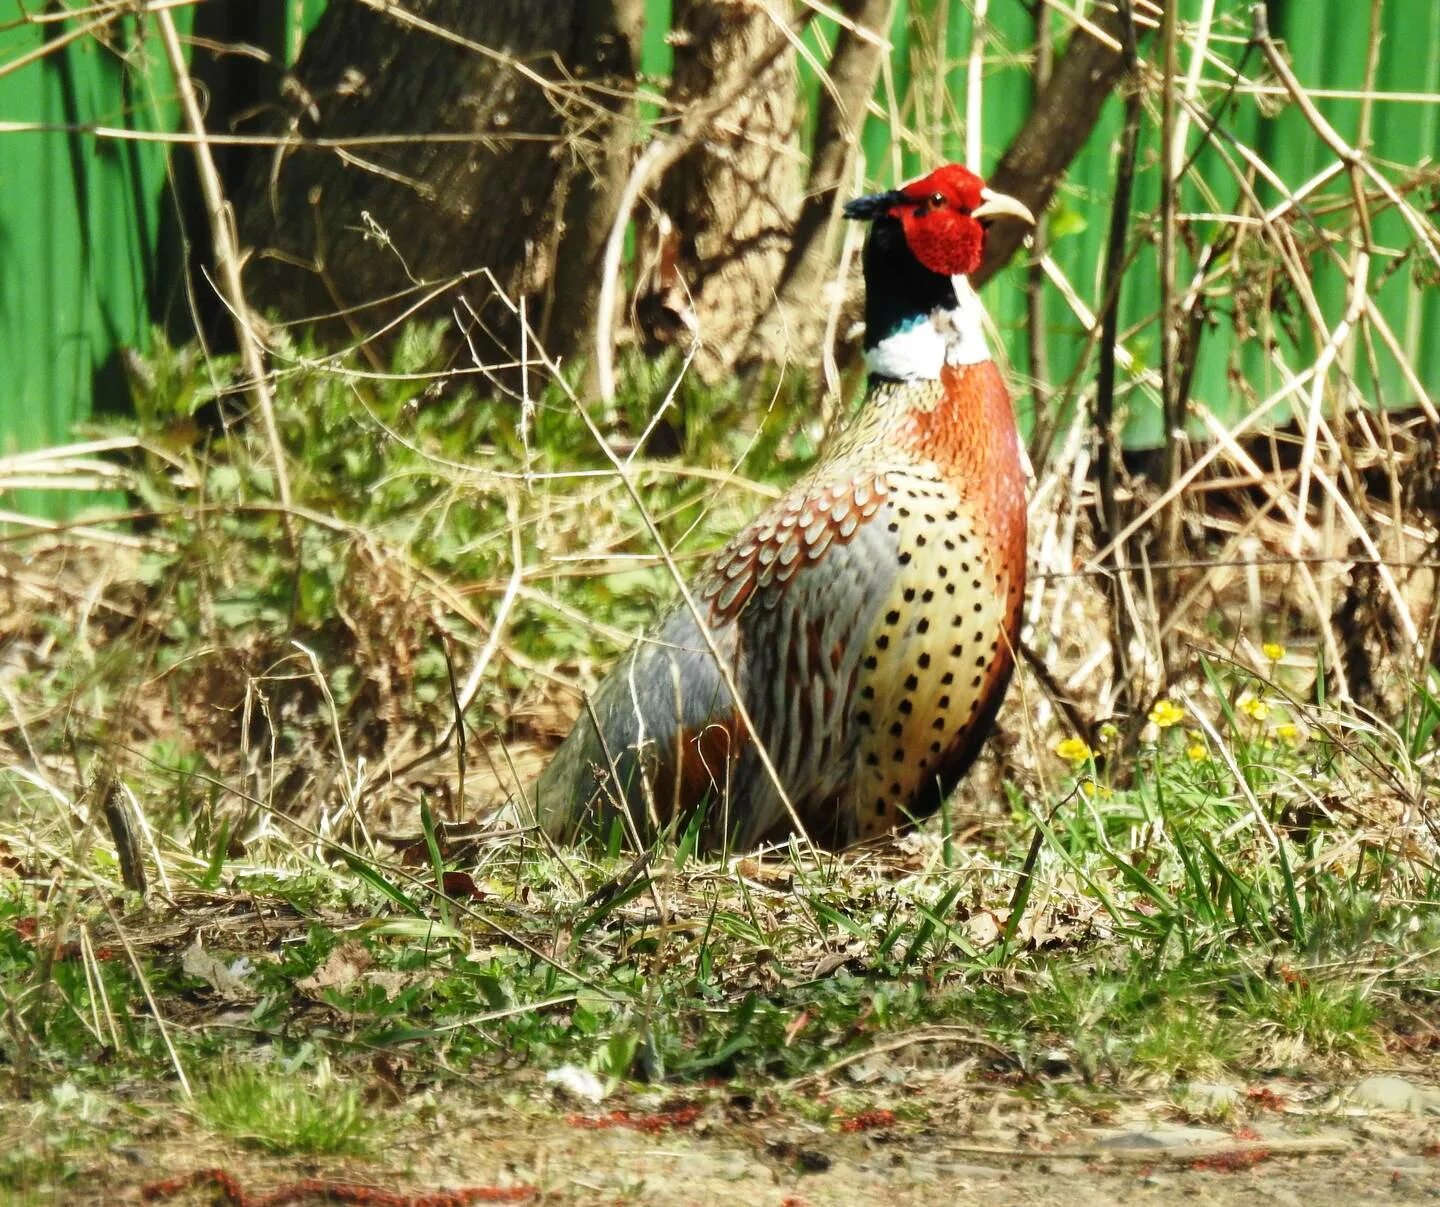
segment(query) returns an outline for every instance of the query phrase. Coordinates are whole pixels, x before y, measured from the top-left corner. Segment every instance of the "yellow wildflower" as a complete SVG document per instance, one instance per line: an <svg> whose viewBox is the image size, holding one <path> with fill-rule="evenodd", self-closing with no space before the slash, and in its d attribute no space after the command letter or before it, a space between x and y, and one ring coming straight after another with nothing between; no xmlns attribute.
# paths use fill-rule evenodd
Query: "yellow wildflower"
<svg viewBox="0 0 1440 1207"><path fill-rule="evenodd" d="M1079 784L1080 792L1086 797L1092 799L1108 800L1113 797L1113 789L1098 783L1092 779L1087 778Z"/></svg>
<svg viewBox="0 0 1440 1207"><path fill-rule="evenodd" d="M1281 644L1274 642L1267 642L1262 647L1262 651L1264 655L1270 662L1275 663L1280 661L1286 655L1286 648Z"/></svg>
<svg viewBox="0 0 1440 1207"><path fill-rule="evenodd" d="M1148 720L1162 730L1173 726L1184 720L1187 714L1184 709L1167 698L1162 698L1153 706L1148 715Z"/></svg>
<svg viewBox="0 0 1440 1207"><path fill-rule="evenodd" d="M1270 714L1270 705L1262 699L1247 695L1241 698L1239 705L1240 711L1255 721L1265 721Z"/></svg>
<svg viewBox="0 0 1440 1207"><path fill-rule="evenodd" d="M1059 741L1054 748L1054 752L1061 758L1075 764L1084 763L1092 757L1092 750L1084 740L1078 737L1071 737Z"/></svg>
<svg viewBox="0 0 1440 1207"><path fill-rule="evenodd" d="M1274 731L1277 737L1288 744L1294 746L1302 745L1305 741L1307 736L1304 730L1291 721L1277 726Z"/></svg>
<svg viewBox="0 0 1440 1207"><path fill-rule="evenodd" d="M1099 739L1103 745L1108 745L1114 742L1120 735L1120 731L1117 725L1112 722L1105 722L1100 727L1098 733Z"/></svg>
<svg viewBox="0 0 1440 1207"><path fill-rule="evenodd" d="M1186 748L1186 754L1188 759L1192 762L1197 762L1204 761L1208 756L1208 752L1206 746L1202 743L1198 741L1192 741Z"/></svg>

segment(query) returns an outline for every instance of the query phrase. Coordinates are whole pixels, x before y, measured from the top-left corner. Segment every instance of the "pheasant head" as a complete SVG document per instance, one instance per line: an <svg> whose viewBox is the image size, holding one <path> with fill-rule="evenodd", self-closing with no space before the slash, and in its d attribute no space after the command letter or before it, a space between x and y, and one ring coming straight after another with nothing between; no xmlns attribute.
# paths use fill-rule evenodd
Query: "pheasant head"
<svg viewBox="0 0 1440 1207"><path fill-rule="evenodd" d="M846 217L873 222L864 260L866 287L866 355L872 374L904 380L937 378L944 365L976 363L989 359L980 306L968 278L983 262L987 230L993 221L1009 218L1033 224L1034 216L1021 201L988 189L980 178L962 166L947 164L895 190L854 199L843 208Z"/></svg>

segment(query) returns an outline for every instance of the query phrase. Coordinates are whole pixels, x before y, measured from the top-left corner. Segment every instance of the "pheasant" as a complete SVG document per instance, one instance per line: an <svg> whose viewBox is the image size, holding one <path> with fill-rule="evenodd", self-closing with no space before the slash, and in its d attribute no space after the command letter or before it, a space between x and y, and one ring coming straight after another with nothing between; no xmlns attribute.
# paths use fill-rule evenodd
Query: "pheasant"
<svg viewBox="0 0 1440 1207"><path fill-rule="evenodd" d="M933 814L974 761L1009 684L1018 639L1026 562L1026 497L1019 439L1008 392L986 345L981 305L967 278L981 263L989 223L1001 218L1035 221L1022 202L993 192L965 167L945 165L897 190L851 200L844 216L872 222L864 254L867 397L852 421L832 439L818 465L710 560L691 590L693 606L679 606L603 682L535 785L530 803L547 834L562 841L611 824L627 809L639 837L698 821L702 846L744 849L783 838L800 824L813 842L837 849Z"/></svg>

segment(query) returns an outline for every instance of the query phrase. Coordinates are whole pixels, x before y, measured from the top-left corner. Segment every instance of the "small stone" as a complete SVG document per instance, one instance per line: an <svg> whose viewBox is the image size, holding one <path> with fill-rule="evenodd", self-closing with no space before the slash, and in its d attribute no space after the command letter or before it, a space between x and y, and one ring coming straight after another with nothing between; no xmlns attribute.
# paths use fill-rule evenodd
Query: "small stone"
<svg viewBox="0 0 1440 1207"><path fill-rule="evenodd" d="M886 1071L886 1062L880 1058L867 1058L853 1063L844 1070L845 1074L849 1080L856 1084L863 1085L871 1084L883 1076Z"/></svg>
<svg viewBox="0 0 1440 1207"><path fill-rule="evenodd" d="M1048 1077L1057 1077L1062 1076L1070 1072L1072 1067L1070 1055L1063 1050L1056 1048L1048 1051L1041 1057L1040 1068L1042 1074Z"/></svg>
<svg viewBox="0 0 1440 1207"><path fill-rule="evenodd" d="M1098 1140L1099 1147L1115 1149L1159 1149L1180 1148L1214 1143L1228 1139L1228 1133L1216 1129L1162 1125L1154 1128L1123 1131Z"/></svg>
<svg viewBox="0 0 1440 1207"><path fill-rule="evenodd" d="M827 1171L831 1166L831 1158L818 1150L802 1147L796 1151L795 1158L797 1167L804 1172L811 1173L819 1173Z"/></svg>
<svg viewBox="0 0 1440 1207"><path fill-rule="evenodd" d="M547 1071L545 1081L577 1100L590 1103L598 1103L606 1097L606 1088L603 1082L591 1071L575 1065L567 1064Z"/></svg>
<svg viewBox="0 0 1440 1207"><path fill-rule="evenodd" d="M1390 1075L1378 1075L1365 1078L1350 1091L1350 1100L1356 1104L1379 1110L1413 1114L1440 1113L1440 1090L1417 1085L1401 1077Z"/></svg>

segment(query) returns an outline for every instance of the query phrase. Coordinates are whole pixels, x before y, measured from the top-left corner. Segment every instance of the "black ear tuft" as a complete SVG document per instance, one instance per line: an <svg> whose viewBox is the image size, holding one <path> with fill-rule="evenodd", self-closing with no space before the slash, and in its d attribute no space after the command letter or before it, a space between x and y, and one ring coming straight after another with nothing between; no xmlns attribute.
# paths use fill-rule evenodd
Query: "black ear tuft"
<svg viewBox="0 0 1440 1207"><path fill-rule="evenodd" d="M842 212L847 219L870 220L887 215L891 207L911 200L904 194L898 190L855 198L846 202Z"/></svg>

